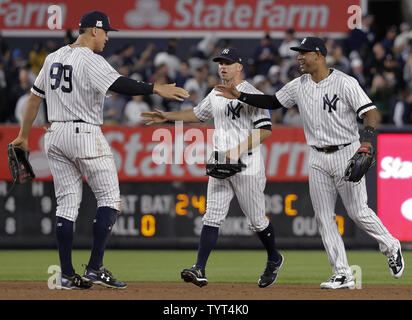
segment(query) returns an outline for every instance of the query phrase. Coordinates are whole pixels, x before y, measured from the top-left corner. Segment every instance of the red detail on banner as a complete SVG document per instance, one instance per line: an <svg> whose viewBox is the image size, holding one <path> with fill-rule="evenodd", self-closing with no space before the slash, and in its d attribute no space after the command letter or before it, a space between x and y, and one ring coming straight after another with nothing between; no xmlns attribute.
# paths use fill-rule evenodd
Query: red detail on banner
<svg viewBox="0 0 412 320"><path fill-rule="evenodd" d="M378 155L377 162L378 166L377 193L377 213L383 223L392 235L401 241L412 241L412 149L407 146L412 146L412 134L379 134L378 139Z"/></svg>
<svg viewBox="0 0 412 320"><path fill-rule="evenodd" d="M282 31L292 27L299 32L338 32L343 33L348 31L347 21L354 12L348 13L348 8L353 5L360 5L360 0L342 0L338 1L328 0L231 0L224 1L218 0L122 0L121 5L117 2L92 0L85 1L75 0L61 0L53 5L59 5L62 10L62 29L77 29L80 18L84 13L93 10L103 11L109 15L112 26L123 31L139 30L162 31L241 31L246 33L252 31ZM49 18L54 19L54 11L48 12L50 1L32 0L2 0L0 4L0 29L7 30L29 29L36 30L49 30L48 25Z"/></svg>
<svg viewBox="0 0 412 320"><path fill-rule="evenodd" d="M120 181L207 181L208 177L205 174L205 162L209 156L212 149L212 143L213 127L196 127L184 126L182 132L175 132L175 126L153 127L103 127L102 129L111 147L117 167ZM308 181L307 164L309 154L302 128L286 127L273 128L272 134L263 144L263 154L268 181ZM29 145L30 151L30 158L37 180L49 181L52 179L46 156L44 152L44 135L46 131L39 127L33 127L30 133ZM19 130L19 126L0 126L0 180L11 180L7 162L7 144L14 140ZM165 146L166 154L158 154L161 146ZM157 164L161 158L172 164Z"/></svg>

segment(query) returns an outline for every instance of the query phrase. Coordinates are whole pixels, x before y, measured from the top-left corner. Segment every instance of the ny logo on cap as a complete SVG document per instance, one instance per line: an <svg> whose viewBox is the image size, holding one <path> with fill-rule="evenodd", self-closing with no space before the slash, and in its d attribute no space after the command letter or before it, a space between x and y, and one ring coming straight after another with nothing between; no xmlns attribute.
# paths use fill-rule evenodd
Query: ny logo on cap
<svg viewBox="0 0 412 320"><path fill-rule="evenodd" d="M306 42L306 38L304 38L301 43L302 44L304 44Z"/></svg>
<svg viewBox="0 0 412 320"><path fill-rule="evenodd" d="M96 27L103 27L103 25L102 21L97 21L96 23Z"/></svg>
<svg viewBox="0 0 412 320"><path fill-rule="evenodd" d="M228 54L229 53L229 49L224 49L222 52L222 54Z"/></svg>

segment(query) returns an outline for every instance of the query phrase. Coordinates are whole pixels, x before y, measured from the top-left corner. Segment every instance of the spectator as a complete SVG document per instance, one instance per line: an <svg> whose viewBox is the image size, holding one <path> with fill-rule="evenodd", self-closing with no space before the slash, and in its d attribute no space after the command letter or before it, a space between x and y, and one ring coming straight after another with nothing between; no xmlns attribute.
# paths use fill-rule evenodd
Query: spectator
<svg viewBox="0 0 412 320"><path fill-rule="evenodd" d="M355 58L350 62L351 72L348 74L350 75L356 79L361 87L365 92L369 91L368 83L364 75L363 70L363 64L361 59L359 58Z"/></svg>
<svg viewBox="0 0 412 320"><path fill-rule="evenodd" d="M393 52L392 50L394 45L394 41L397 35L397 28L394 24L387 29L384 39L381 42L386 52L386 54L392 54Z"/></svg>
<svg viewBox="0 0 412 320"><path fill-rule="evenodd" d="M151 109L148 103L143 100L144 96L140 95L138 96L134 96L133 99L126 104L124 112L125 119L124 120L124 124L128 126L133 126L143 124L143 118L141 117L141 113L143 112L147 112L151 111Z"/></svg>
<svg viewBox="0 0 412 320"><path fill-rule="evenodd" d="M198 103L205 97L208 86L206 80L207 79L206 66L204 66L196 69L193 78L188 79L185 83L184 88L185 90L189 91L193 90L197 92L197 98L196 103Z"/></svg>
<svg viewBox="0 0 412 320"><path fill-rule="evenodd" d="M298 53L298 52L291 50L290 51L290 47L297 46L299 46L300 42L294 37L294 31L293 29L289 29L285 31L285 36L278 49L278 53L281 58L291 59L295 59Z"/></svg>
<svg viewBox="0 0 412 320"><path fill-rule="evenodd" d="M207 87L206 91L205 96L211 92L214 88L215 86L219 84L219 79L216 75L212 74L209 74L207 77Z"/></svg>
<svg viewBox="0 0 412 320"><path fill-rule="evenodd" d="M123 65L124 52L123 49L119 49L115 51L113 55L110 56L107 60L110 65L116 70L118 70L119 67Z"/></svg>
<svg viewBox="0 0 412 320"><path fill-rule="evenodd" d="M73 30L70 29L66 30L66 31L64 39L64 43L67 45L74 43L76 39L74 37L72 33L72 31Z"/></svg>
<svg viewBox="0 0 412 320"><path fill-rule="evenodd" d="M29 63L34 74L35 75L37 76L40 71L40 70L43 65L45 59L49 53L45 50L45 48L43 44L39 42L36 42L33 47L29 54Z"/></svg>
<svg viewBox="0 0 412 320"><path fill-rule="evenodd" d="M400 32L397 36L394 41L393 51L396 57L401 59L402 62L405 63L409 52L412 48L410 44L410 42L412 39L412 31L410 31L410 27L408 23L404 22L400 24Z"/></svg>
<svg viewBox="0 0 412 320"><path fill-rule="evenodd" d="M393 73L395 77L394 81L396 81L395 85L396 91L400 91L399 90L404 88L405 84L403 77L401 68L400 68L398 60L396 59L395 58L393 54L387 54L384 61L384 68L385 72L389 73Z"/></svg>
<svg viewBox="0 0 412 320"><path fill-rule="evenodd" d="M297 106L293 106L292 108L287 109L283 117L283 124L291 126L302 126L303 124L302 120L299 113Z"/></svg>
<svg viewBox="0 0 412 320"><path fill-rule="evenodd" d="M389 120L391 105L393 102L393 97L395 93L394 86L393 81L392 83L391 77L395 75L391 75L385 74L386 75L376 74L373 79L370 93L370 97L376 106L379 112L381 117L380 122L386 124L390 122Z"/></svg>
<svg viewBox="0 0 412 320"><path fill-rule="evenodd" d="M14 113L15 118L20 125L22 124L23 116L26 106L28 100L30 95L30 91L28 91L18 99L16 104L15 111L15 115ZM42 102L39 107L39 111L33 123L33 126L41 126L47 124L46 115L46 110L44 102Z"/></svg>
<svg viewBox="0 0 412 320"><path fill-rule="evenodd" d="M0 55L0 107L0 122L5 122L6 118L7 108L8 104L7 103L7 87L6 76L4 68L4 62Z"/></svg>
<svg viewBox="0 0 412 320"><path fill-rule="evenodd" d="M376 35L373 24L374 24L374 15L366 15L362 17L362 26L360 29L356 28L352 29L349 34L347 39L348 47L350 52L354 51L358 52L363 60L367 57L370 52L370 50L374 44L376 40Z"/></svg>
<svg viewBox="0 0 412 320"><path fill-rule="evenodd" d="M117 93L113 93L112 95L105 98L103 109L103 113L104 125L119 125L123 122L124 116L124 109L126 104L126 100L122 96Z"/></svg>
<svg viewBox="0 0 412 320"><path fill-rule="evenodd" d="M12 122L16 122L14 115L16 106L18 99L29 91L31 87L33 82L30 78L31 71L30 67L26 66L19 69L18 83L12 87L10 95L8 101L9 102L8 109L6 113L6 117Z"/></svg>
<svg viewBox="0 0 412 320"><path fill-rule="evenodd" d="M176 75L175 82L177 87L183 87L186 82L191 76L190 71L190 67L188 61L187 62L186 60L181 62L180 70L179 71Z"/></svg>
<svg viewBox="0 0 412 320"><path fill-rule="evenodd" d="M176 56L176 52L178 41L177 39L173 38L174 39L169 39L168 42L167 50L162 52L157 53L154 59L154 65L156 68L160 65L162 64L166 64L168 68L168 75L170 79L175 79L176 75L180 68L180 59Z"/></svg>
<svg viewBox="0 0 412 320"><path fill-rule="evenodd" d="M392 121L397 127L401 127L405 125L406 124L411 124L412 122L412 89L408 89L406 93L404 99L400 99L395 103L393 105L391 111L391 115Z"/></svg>
<svg viewBox="0 0 412 320"><path fill-rule="evenodd" d="M123 54L123 58L122 65L125 65L131 68L134 66L137 61L137 59L135 53L135 47L131 44L127 44L123 46L123 51L122 49Z"/></svg>
<svg viewBox="0 0 412 320"><path fill-rule="evenodd" d="M350 63L349 59L345 56L344 57L343 48L339 45L335 45L332 52L331 57L332 55L332 67L337 69L347 74L350 73Z"/></svg>
<svg viewBox="0 0 412 320"><path fill-rule="evenodd" d="M274 92L276 92L282 88L284 84L285 83L281 81L280 67L277 65L273 65L269 70L267 75L272 87L273 87Z"/></svg>
<svg viewBox="0 0 412 320"><path fill-rule="evenodd" d="M384 71L384 61L386 57L386 53L384 48L381 43L378 42L373 46L372 53L366 60L365 62L365 66L364 70L367 72L367 76L371 79L377 74L382 74Z"/></svg>
<svg viewBox="0 0 412 320"><path fill-rule="evenodd" d="M257 74L266 75L270 67L275 63L277 55L276 50L273 46L271 42L272 41L269 34L266 34L261 40L260 44L255 50L253 57L254 62L256 66L256 70Z"/></svg>
<svg viewBox="0 0 412 320"><path fill-rule="evenodd" d="M403 78L406 83L407 87L412 88L412 51L410 51L407 58L406 63L403 69Z"/></svg>
<svg viewBox="0 0 412 320"><path fill-rule="evenodd" d="M144 75L144 79L148 78L147 76L149 75L151 66L152 66L152 62L150 58L155 48L155 46L153 43L149 43L146 47L138 57L132 69L132 73L139 73Z"/></svg>
<svg viewBox="0 0 412 320"><path fill-rule="evenodd" d="M197 102L199 99L197 90L192 89L189 91L189 98L184 100L180 107L180 110L185 110L193 108L198 104Z"/></svg>

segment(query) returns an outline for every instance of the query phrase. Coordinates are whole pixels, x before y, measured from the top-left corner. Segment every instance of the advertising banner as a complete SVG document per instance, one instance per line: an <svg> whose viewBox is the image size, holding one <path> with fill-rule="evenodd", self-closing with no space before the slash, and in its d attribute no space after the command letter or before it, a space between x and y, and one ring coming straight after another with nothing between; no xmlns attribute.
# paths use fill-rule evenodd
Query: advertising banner
<svg viewBox="0 0 412 320"><path fill-rule="evenodd" d="M187 33L194 35L209 32L225 32L238 33L245 35L255 32L270 32L283 31L291 27L298 32L311 33L330 33L343 34L348 32L348 20L354 12L350 7L354 5L360 6L360 0L343 0L339 1L327 0L229 0L122 0L121 5L112 1L105 1L91 0L86 1L74 0L60 0L53 4L44 0L0 0L0 31L21 30L42 31L77 29L80 17L85 13L92 10L98 10L107 13L113 26L130 36L136 35L145 36L161 36L167 33L183 36ZM60 21L60 27L54 30L53 25L58 25Z"/></svg>
<svg viewBox="0 0 412 320"><path fill-rule="evenodd" d="M213 142L212 138L214 129L206 126L196 127L174 125L158 127L152 126L130 127L102 127L103 132L111 147L117 168L120 181L193 181L206 182L208 178L205 174L205 164L212 151ZM268 181L295 181L306 182L308 178L307 162L309 154L302 127L274 127L271 136L263 142L262 153ZM44 150L44 137L46 130L40 127L33 127L30 133L29 145L30 151L30 159L37 181L51 181L52 178ZM19 126L0 126L0 180L10 181L11 179L7 163L7 144L17 136L19 130Z"/></svg>
<svg viewBox="0 0 412 320"><path fill-rule="evenodd" d="M378 134L378 152L377 163L378 167L377 186L377 214L392 235L402 241L412 241L412 150L410 146L412 146L412 134Z"/></svg>

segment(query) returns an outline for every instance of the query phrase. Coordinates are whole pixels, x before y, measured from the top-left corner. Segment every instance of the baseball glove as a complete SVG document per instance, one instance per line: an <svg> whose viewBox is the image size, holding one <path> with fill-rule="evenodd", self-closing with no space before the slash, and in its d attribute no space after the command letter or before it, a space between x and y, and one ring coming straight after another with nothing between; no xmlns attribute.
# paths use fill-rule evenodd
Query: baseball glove
<svg viewBox="0 0 412 320"><path fill-rule="evenodd" d="M206 166L206 174L215 178L221 179L225 179L232 176L237 173L242 171L246 166L239 158L238 163L230 163L230 160L226 158L226 152L221 152L215 151L211 156Z"/></svg>
<svg viewBox="0 0 412 320"><path fill-rule="evenodd" d="M23 184L32 180L35 176L31 165L29 161L29 152L18 146L14 146L9 143L7 151L9 168L13 180L13 184L11 188L8 193L10 193L16 184Z"/></svg>
<svg viewBox="0 0 412 320"><path fill-rule="evenodd" d="M375 159L376 152L373 147L360 147L355 154L350 160L345 172L344 181L359 182L366 173L376 162L376 157Z"/></svg>

